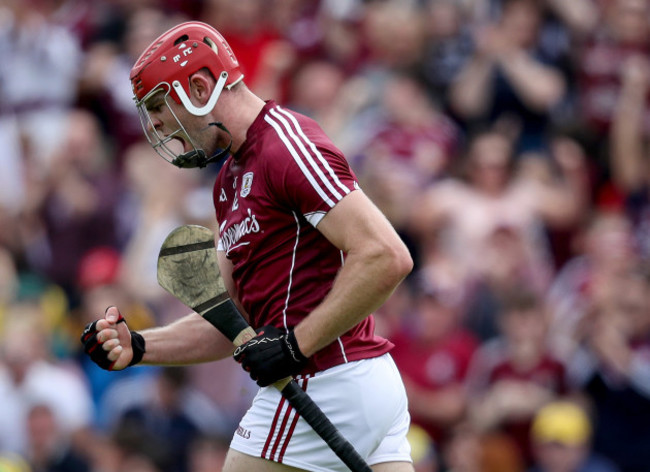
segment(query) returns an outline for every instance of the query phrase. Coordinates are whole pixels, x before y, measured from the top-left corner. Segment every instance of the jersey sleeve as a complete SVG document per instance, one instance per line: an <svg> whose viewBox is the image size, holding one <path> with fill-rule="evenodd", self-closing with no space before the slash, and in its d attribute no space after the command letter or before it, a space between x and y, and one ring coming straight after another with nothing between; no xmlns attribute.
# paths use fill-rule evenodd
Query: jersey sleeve
<svg viewBox="0 0 650 472"><path fill-rule="evenodd" d="M357 179L341 151L336 148L315 123L309 122L300 122L291 115L278 113L272 125L278 139L278 146L274 146L274 157L266 159L268 184L279 203L299 212L309 222L315 227L330 209L349 193L359 188Z"/></svg>

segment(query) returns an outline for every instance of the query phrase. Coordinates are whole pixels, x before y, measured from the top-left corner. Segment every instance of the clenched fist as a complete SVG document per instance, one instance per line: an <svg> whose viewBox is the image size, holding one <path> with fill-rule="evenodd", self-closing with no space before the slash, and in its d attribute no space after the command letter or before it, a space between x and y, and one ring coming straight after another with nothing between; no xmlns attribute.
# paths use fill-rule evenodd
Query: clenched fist
<svg viewBox="0 0 650 472"><path fill-rule="evenodd" d="M124 319L116 307L111 306L106 311L103 319L96 320L86 326L81 336L81 341L84 346L84 351L97 365L106 370L120 370L140 362L145 352L145 345L144 338L137 332L129 330Z"/></svg>

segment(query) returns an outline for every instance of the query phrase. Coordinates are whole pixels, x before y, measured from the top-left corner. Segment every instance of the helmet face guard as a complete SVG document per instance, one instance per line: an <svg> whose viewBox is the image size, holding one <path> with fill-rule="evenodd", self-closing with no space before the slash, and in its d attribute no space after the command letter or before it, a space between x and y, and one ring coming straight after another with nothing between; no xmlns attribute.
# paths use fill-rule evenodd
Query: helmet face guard
<svg viewBox="0 0 650 472"><path fill-rule="evenodd" d="M181 168L203 167L212 162L218 162L229 154L232 141L232 136L229 144L224 149L219 149L211 156L207 156L204 150L197 147L174 111L170 105L170 85L162 82L141 100L136 101L139 117L145 136L156 152L167 161ZM173 128L170 132L163 134L156 128L150 114L150 109L165 109L164 113L170 117L167 126ZM229 131L219 122L208 123L208 126L216 126L230 135ZM210 106L210 102L217 99L220 91L215 91L206 106ZM189 144L192 149L184 153L183 141Z"/></svg>
<svg viewBox="0 0 650 472"><path fill-rule="evenodd" d="M224 150L218 150L213 156L207 157L204 150L197 148L179 118L173 111L170 100L182 105L188 112L195 116L205 116L213 110L223 89L229 89L244 78L238 62L224 38L212 27L204 23L192 21L180 24L156 39L143 53L132 68L130 77L142 126L148 141L161 157L179 167L204 167L207 163L219 160L229 153L230 145ZM204 106L198 107L190 101L190 77L195 73L202 70L208 70L217 81L212 94ZM164 134L155 127L149 111L158 107L166 107L165 114L170 119L166 119ZM216 126L230 134L223 124L214 121L207 126ZM193 149L184 153L182 142L188 143Z"/></svg>
<svg viewBox="0 0 650 472"><path fill-rule="evenodd" d="M171 163L184 151L181 139L190 144L196 151L197 149L188 134L180 120L169 105L169 96L171 87L166 83L162 83L155 88L140 100L136 100L136 104L141 124L146 138L156 152L167 161ZM171 128L171 132L163 134L155 127L154 123L149 111L158 107L166 109L165 114L172 117L171 122L166 124Z"/></svg>

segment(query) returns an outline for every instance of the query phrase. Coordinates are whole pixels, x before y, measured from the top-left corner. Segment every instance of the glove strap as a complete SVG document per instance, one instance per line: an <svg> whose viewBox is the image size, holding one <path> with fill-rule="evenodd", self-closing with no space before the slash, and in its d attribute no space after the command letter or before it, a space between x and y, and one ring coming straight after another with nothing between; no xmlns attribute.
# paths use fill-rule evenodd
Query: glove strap
<svg viewBox="0 0 650 472"><path fill-rule="evenodd" d="M300 350L293 329L288 334L285 339L286 345L290 354L295 362L298 364L303 364L307 362L308 358L304 356Z"/></svg>
<svg viewBox="0 0 650 472"><path fill-rule="evenodd" d="M131 331L131 343L133 354L132 361L127 365L132 366L141 362L145 352L145 341L143 336L139 333L135 331Z"/></svg>

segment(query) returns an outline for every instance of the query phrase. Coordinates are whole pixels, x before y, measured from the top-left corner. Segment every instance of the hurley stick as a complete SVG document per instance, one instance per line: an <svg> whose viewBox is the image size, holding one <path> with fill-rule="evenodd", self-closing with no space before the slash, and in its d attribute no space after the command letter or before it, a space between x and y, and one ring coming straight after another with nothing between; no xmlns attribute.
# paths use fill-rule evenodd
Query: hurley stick
<svg viewBox="0 0 650 472"><path fill-rule="evenodd" d="M229 296L218 267L213 233L210 229L196 225L185 225L177 228L168 235L160 250L158 261L158 282L167 291L207 320L236 345L237 347L257 335L242 316ZM370 467L347 440L342 435L308 395L291 377L277 381L274 385L288 401L296 411L328 445L343 462L354 472L372 472Z"/></svg>

